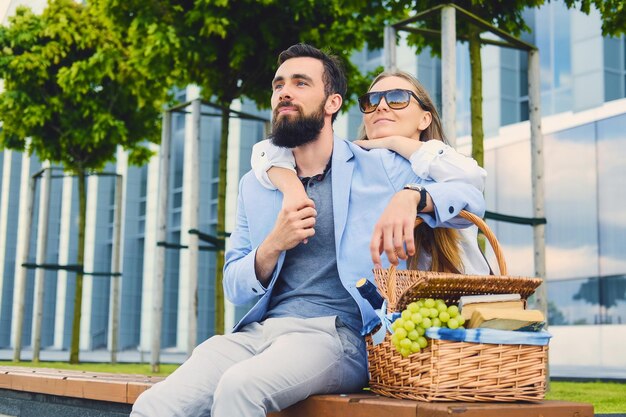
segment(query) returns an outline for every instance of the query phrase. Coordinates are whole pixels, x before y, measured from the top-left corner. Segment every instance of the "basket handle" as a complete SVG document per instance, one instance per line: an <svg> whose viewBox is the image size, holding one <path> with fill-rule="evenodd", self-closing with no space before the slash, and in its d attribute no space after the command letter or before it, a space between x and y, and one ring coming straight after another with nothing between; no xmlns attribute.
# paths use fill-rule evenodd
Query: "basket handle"
<svg viewBox="0 0 626 417"><path fill-rule="evenodd" d="M496 260L498 263L498 268L500 271L500 275L506 275L507 271L506 264L500 243L485 221L476 215L466 210L461 210L458 215L475 224L478 228L484 234L492 248L493 252L496 256ZM425 221L420 217L415 217L415 227L418 226Z"/></svg>
<svg viewBox="0 0 626 417"><path fill-rule="evenodd" d="M465 210L462 210L459 214L459 216L475 224L483 233L489 242L495 254L499 270L501 275L507 275L507 267L501 247L495 235L483 219L476 215ZM388 278L386 291L387 293L387 298L391 305L395 305L396 268L395 265L391 265L388 269ZM421 217L417 217L415 221L415 227L423 223L423 219Z"/></svg>

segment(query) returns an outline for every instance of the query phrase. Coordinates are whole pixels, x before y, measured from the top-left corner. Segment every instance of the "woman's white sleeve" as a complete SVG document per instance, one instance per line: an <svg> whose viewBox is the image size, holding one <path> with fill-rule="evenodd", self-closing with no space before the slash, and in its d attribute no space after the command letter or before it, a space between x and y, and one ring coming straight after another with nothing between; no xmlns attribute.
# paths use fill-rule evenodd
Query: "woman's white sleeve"
<svg viewBox="0 0 626 417"><path fill-rule="evenodd" d="M273 145L270 140L266 139L255 144L252 149L251 162L252 169L257 179L263 187L274 191L276 188L269 178L267 172L272 166L289 169L295 172L295 160L292 152L289 148L284 148Z"/></svg>
<svg viewBox="0 0 626 417"><path fill-rule="evenodd" d="M437 182L458 181L468 183L483 191L485 186L486 172L473 158L465 156L459 153L451 147L439 140L430 140L422 144L421 148L410 156L410 160L413 171L421 178L426 179L431 179Z"/></svg>

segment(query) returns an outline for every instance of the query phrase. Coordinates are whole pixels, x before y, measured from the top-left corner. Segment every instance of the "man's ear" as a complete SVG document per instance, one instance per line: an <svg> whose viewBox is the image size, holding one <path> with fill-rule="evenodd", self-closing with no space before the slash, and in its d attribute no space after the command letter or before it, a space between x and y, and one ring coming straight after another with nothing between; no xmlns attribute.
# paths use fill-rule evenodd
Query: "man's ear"
<svg viewBox="0 0 626 417"><path fill-rule="evenodd" d="M326 113L331 115L339 111L342 105L343 100L342 99L341 95L335 93L335 94L328 95L330 96L326 99L326 102L324 108Z"/></svg>
<svg viewBox="0 0 626 417"><path fill-rule="evenodd" d="M432 122L432 116L431 112L427 111L425 111L418 125L418 130L423 131L429 127Z"/></svg>

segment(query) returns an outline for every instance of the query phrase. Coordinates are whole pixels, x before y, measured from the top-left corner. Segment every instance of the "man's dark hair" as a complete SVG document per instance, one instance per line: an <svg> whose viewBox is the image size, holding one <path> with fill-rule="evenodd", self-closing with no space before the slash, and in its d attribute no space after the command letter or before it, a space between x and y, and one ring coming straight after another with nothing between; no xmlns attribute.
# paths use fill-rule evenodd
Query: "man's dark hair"
<svg viewBox="0 0 626 417"><path fill-rule="evenodd" d="M325 93L327 97L331 94L339 94L343 100L345 96L347 88L347 82L343 64L337 56L326 53L308 44L301 43L293 45L281 53L278 58L278 64L279 66L289 59L301 57L309 57L317 59L321 61L324 68L323 77ZM332 114L332 122L334 122L339 112Z"/></svg>

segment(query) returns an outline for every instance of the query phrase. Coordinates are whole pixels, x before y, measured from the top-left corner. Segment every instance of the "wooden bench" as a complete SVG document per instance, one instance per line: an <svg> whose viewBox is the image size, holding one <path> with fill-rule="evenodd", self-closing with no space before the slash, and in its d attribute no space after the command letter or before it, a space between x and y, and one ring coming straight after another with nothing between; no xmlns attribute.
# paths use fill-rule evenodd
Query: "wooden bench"
<svg viewBox="0 0 626 417"><path fill-rule="evenodd" d="M406 417L573 417L590 417L594 415L593 406L589 404L554 401L543 401L539 403L431 403L385 398L365 391L359 394L343 395L321 395L312 397L278 413L270 413L268 417ZM0 390L8 390L12 392L23 392L101 402L126 405L126 408L117 408L117 412L109 415L116 416L128 411L140 393L162 378L137 375L130 375L19 367L0 367Z"/></svg>
<svg viewBox="0 0 626 417"><path fill-rule="evenodd" d="M127 404L133 404L140 393L144 391L163 378L140 375L133 375L77 371L56 369L17 367L0 366L0 389L19 391L68 397L104 401Z"/></svg>

